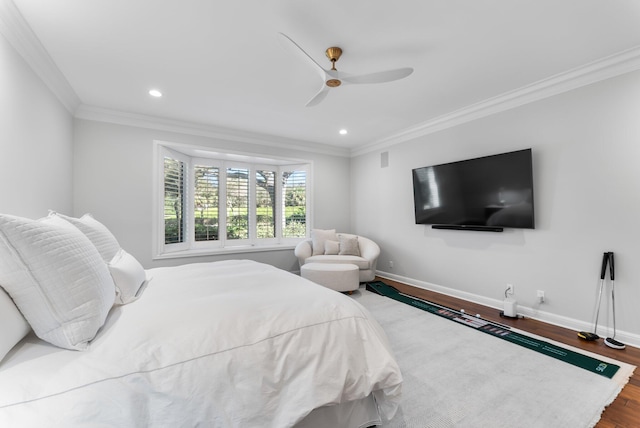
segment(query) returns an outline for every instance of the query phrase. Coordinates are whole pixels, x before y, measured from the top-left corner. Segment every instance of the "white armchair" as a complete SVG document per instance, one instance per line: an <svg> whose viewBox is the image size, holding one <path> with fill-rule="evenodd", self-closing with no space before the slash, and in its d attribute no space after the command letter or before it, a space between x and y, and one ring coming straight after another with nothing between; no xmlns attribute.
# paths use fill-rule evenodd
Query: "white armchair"
<svg viewBox="0 0 640 428"><path fill-rule="evenodd" d="M307 263L344 263L356 265L359 269L359 282L366 282L374 280L375 276L377 261L381 250L377 244L368 238L356 235L341 233L336 233L332 230L328 231L313 230L312 233L312 238L301 242L295 247L294 254L298 259L300 267ZM357 241L357 250L354 250L353 245Z"/></svg>

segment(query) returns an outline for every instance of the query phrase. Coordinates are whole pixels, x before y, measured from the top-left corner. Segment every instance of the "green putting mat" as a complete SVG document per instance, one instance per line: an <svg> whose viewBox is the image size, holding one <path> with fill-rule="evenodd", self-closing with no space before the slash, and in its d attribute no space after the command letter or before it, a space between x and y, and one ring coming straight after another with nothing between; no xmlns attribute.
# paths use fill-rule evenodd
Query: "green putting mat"
<svg viewBox="0 0 640 428"><path fill-rule="evenodd" d="M400 292L395 288L380 281L367 283L367 290L437 315L470 327L482 332L538 352L611 379L620 367L562 347L513 331L508 326L483 319L476 316L471 316L459 311L409 296Z"/></svg>

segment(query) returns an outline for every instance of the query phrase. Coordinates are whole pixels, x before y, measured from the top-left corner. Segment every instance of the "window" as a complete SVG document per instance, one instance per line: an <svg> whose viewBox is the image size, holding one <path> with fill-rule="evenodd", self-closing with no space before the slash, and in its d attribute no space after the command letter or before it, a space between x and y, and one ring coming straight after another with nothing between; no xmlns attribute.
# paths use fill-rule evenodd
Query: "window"
<svg viewBox="0 0 640 428"><path fill-rule="evenodd" d="M306 171L288 170L282 173L283 191L283 211L285 212L283 236L288 237L298 237L306 232L306 207L307 203L306 180Z"/></svg>
<svg viewBox="0 0 640 428"><path fill-rule="evenodd" d="M172 244L184 242L184 232L183 223L185 202L184 181L184 162L177 159L168 158L164 158L164 211L165 226L164 231L165 239L165 243Z"/></svg>
<svg viewBox="0 0 640 428"><path fill-rule="evenodd" d="M256 180L256 199L255 197L256 213L257 237L261 239L276 237L276 220L275 213L277 212L276 205L276 178L278 174L276 170L262 169L258 169L255 176Z"/></svg>
<svg viewBox="0 0 640 428"><path fill-rule="evenodd" d="M226 217L227 221L226 234L227 240L240 240L249 238L249 185L250 181L249 168L226 168Z"/></svg>
<svg viewBox="0 0 640 428"><path fill-rule="evenodd" d="M164 143L156 143L159 169L163 172L157 176L158 199L163 201L156 224L156 253L158 257L169 257L212 252L229 252L261 250L295 244L308 236L310 228L309 213L309 182L310 162L291 161L230 153L222 153Z"/></svg>
<svg viewBox="0 0 640 428"><path fill-rule="evenodd" d="M194 194L194 239L196 242L203 241L214 241L218 239L219 227L218 219L219 219L218 209L219 197L219 168L212 166L195 164L194 167L195 183ZM167 181L166 175L164 180ZM165 241L165 244L170 243Z"/></svg>

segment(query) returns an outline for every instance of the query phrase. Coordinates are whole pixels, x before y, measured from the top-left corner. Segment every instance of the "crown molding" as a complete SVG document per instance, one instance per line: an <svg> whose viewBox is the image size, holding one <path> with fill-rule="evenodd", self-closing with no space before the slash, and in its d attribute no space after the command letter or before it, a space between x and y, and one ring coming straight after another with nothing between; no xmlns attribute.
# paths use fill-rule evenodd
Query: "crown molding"
<svg viewBox="0 0 640 428"><path fill-rule="evenodd" d="M488 99L421 123L387 137L352 150L351 155L356 156L383 149L468 122L550 97L640 69L640 45L632 48L550 77Z"/></svg>
<svg viewBox="0 0 640 428"><path fill-rule="evenodd" d="M290 150L294 150L319 154L343 157L351 157L348 149L315 142L303 141L281 137L207 125L134 113L130 113L81 104L76 110L75 117L81 119L115 124L202 137L253 144Z"/></svg>
<svg viewBox="0 0 640 428"><path fill-rule="evenodd" d="M79 98L40 42L15 5L12 0L0 0L0 32L21 56L70 113L73 114L80 103Z"/></svg>

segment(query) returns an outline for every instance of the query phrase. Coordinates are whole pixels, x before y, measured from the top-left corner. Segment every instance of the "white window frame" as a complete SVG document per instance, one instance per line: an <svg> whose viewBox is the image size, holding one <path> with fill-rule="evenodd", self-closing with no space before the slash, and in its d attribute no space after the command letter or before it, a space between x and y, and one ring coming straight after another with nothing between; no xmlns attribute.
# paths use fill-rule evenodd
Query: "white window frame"
<svg viewBox="0 0 640 428"><path fill-rule="evenodd" d="M280 222L278 221L277 208L275 213L274 211L275 221L274 227L275 233L275 237L271 238L258 238L257 209L256 197L251 204L252 216L255 220L252 225L252 232L251 236L253 236L257 245L269 245L278 244L282 238L280 226ZM257 170L275 170L276 174L275 181L275 207L280 207L280 202L282 199L282 190L279 178L281 173L281 169L274 165L266 164L255 164L253 169L250 173L252 177L251 184L255 189L253 194L257 196Z"/></svg>
<svg viewBox="0 0 640 428"><path fill-rule="evenodd" d="M192 220L188 233L187 250L201 251L210 248L223 248L226 237L226 232L221 237L220 233L221 229L226 231L226 217L220 215L220 208L218 205L218 227L219 239L214 241L195 241L194 237L195 233L195 224ZM226 196L226 189L222 184L222 178L224 167L223 163L217 159L195 157L191 159L191 163L188 167L189 172L193 171L194 165L203 165L217 167L219 171L219 185L218 194L219 200L225 200ZM189 186L188 189L191 196L189 203L188 215L189 219L193 219L192 210L195 204L195 196L193 193L193 188ZM166 252L171 253L173 249L169 248ZM193 179L189 182L193 183Z"/></svg>
<svg viewBox="0 0 640 428"><path fill-rule="evenodd" d="M280 172L287 170L306 171L306 232L305 231L306 238L310 237L310 233L312 228L311 215L311 205L310 201L312 197L311 191L312 187L311 183L312 163L300 163L296 164L284 165L280 170ZM281 243L285 243L294 246L303 239L297 238L288 238L282 237L282 231L283 223L281 220L277 226L280 230L279 234ZM279 199L278 204L283 210L285 201L281 199L283 195L282 183L281 182L277 184L278 186L277 196ZM280 219L284 220L284 216Z"/></svg>
<svg viewBox="0 0 640 428"><path fill-rule="evenodd" d="M255 186L252 185L252 180L251 180L253 168L251 164L244 163L233 161L223 161L223 176L220 180L220 188L224 187L222 194L224 195L224 201L227 202L227 171L230 169L241 169L246 170L249 178L249 195L247 203L248 217L248 223L247 227L248 231L248 237L245 239L237 239L231 240L227 238L227 228L228 224L227 219L227 208L225 203L224 212L224 216L219 213L219 218L225 218L225 225L224 229L220 228L220 230L224 230L223 234L219 232L222 237L223 247L232 247L251 246L255 245L252 232L252 226L256 222L252 221L252 200L254 200L255 194ZM253 212L255 215L255 210Z"/></svg>
<svg viewBox="0 0 640 428"><path fill-rule="evenodd" d="M309 238L312 225L312 161L298 159L274 158L261 155L226 151L217 149L185 145L162 141L154 141L154 213L152 222L153 234L154 259L199 256L210 254L221 254L292 249L301 241ZM219 203L223 201L218 213L218 239L214 241L195 241L194 206L195 199L193 181L194 164L219 167ZM165 244L164 227L164 161L165 155L185 162L185 203L186 207L184 218L185 242L178 244ZM227 240L226 217L226 178L227 168L241 168L249 170L249 211L248 239L234 240ZM282 238L282 229L284 221L282 177L282 173L289 170L306 171L306 228L304 237L294 238ZM256 179L256 171L261 169L276 170L276 234L275 238L257 238Z"/></svg>
<svg viewBox="0 0 640 428"><path fill-rule="evenodd" d="M187 183L191 181L191 171L188 166L189 158L182 153L172 150L167 147L161 147L158 155L156 180L161 195L156 206L154 218L158 220L153 223L162 227L161 231L162 235L158 241L160 245L159 253L165 253L171 251L185 251L189 249L189 243L187 239L180 243L170 244L165 244L164 227L164 157L170 157L185 163L184 179ZM191 220L188 215L183 215L183 227L185 238L187 238L193 228ZM185 188L184 204L187 206L192 203L193 198L190 194L189 188Z"/></svg>

